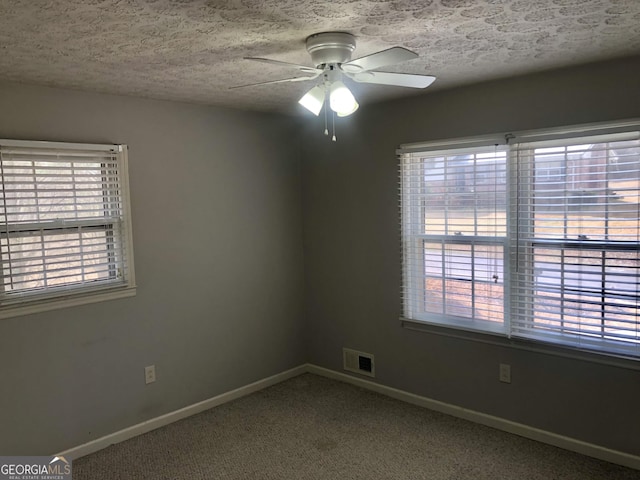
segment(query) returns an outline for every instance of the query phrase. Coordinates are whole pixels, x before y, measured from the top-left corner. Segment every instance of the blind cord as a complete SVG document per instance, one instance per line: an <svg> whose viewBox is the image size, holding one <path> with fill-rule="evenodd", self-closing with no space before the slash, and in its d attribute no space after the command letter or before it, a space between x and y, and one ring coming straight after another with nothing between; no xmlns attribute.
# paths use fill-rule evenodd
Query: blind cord
<svg viewBox="0 0 640 480"><path fill-rule="evenodd" d="M497 142L494 146L494 156L493 160L494 166L494 189L493 196L494 200L493 223L493 233L494 237L497 237L497 224L498 202L498 172L497 151L498 145ZM499 277L498 273L497 256L495 249L493 251L493 270L494 270L492 278L497 285Z"/></svg>
<svg viewBox="0 0 640 480"><path fill-rule="evenodd" d="M636 192L637 211L636 216L636 242L640 243L640 199L637 199L640 193ZM640 318L640 303L639 299L640 291L640 281L636 278L635 286L636 300L636 308L635 306L636 314L636 318ZM636 322L636 336L640 338L640 322ZM636 252L637 258L638 259L639 254Z"/></svg>
<svg viewBox="0 0 640 480"><path fill-rule="evenodd" d="M7 212L6 191L4 187L5 174L4 171L4 163L2 149L0 146L0 177L2 180L3 187L2 190L3 210L4 216L4 225L6 234L7 256L9 272L9 278L12 289L13 287L13 273L12 250L12 244L11 237L9 234L9 224ZM0 285L0 289L4 289L4 285Z"/></svg>

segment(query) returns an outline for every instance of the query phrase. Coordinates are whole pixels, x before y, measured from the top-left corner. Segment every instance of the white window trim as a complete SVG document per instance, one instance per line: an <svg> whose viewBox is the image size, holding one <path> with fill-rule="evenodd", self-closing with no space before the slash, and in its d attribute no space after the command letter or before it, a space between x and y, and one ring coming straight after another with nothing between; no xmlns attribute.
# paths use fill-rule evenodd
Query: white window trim
<svg viewBox="0 0 640 480"><path fill-rule="evenodd" d="M122 222L124 229L124 247L127 257L127 281L125 285L111 286L99 286L80 288L76 290L66 290L58 295L54 290L48 295L30 299L27 295L23 302L10 303L0 307L0 320L65 308L135 296L137 292L135 277L133 240L131 216L131 208L128 166L128 145L71 143L65 142L29 141L6 139L0 139L0 145L11 147L30 147L73 150L93 150L100 151L117 149L120 157L120 177L122 192Z"/></svg>
<svg viewBox="0 0 640 480"><path fill-rule="evenodd" d="M68 298L58 298L44 299L27 304L15 305L11 305L0 310L0 319L5 319L37 313L94 303L136 296L136 286L128 286L108 291L102 290L82 293L76 293L68 296Z"/></svg>
<svg viewBox="0 0 640 480"><path fill-rule="evenodd" d="M540 336L535 338L526 336L510 337L511 308L509 304L512 272L516 262L505 258L505 307L505 324L506 334L494 329L483 330L464 326L463 322L458 322L448 316L449 323L400 316L401 325L409 329L487 343L503 344L533 351L550 351L558 355L572 357L571 351L588 357L607 358L635 363L640 361L640 356L593 348L584 348L578 343L559 341L546 341ZM613 122L603 122L556 128L524 131L455 139L447 139L401 145L396 152L398 156L414 152L425 152L434 153L439 151L470 148L504 144L534 142L579 137L617 134L640 130L640 118ZM513 184L511 176L515 174L510 160L507 165L507 202L511 202L511 188ZM402 281L404 286L407 281L405 259L402 258ZM405 225L401 215L401 229L403 246L405 239ZM511 215L507 215L507 232L511 232ZM511 249L505 252L505 257L512 255ZM485 339L491 337L498 337L495 341Z"/></svg>

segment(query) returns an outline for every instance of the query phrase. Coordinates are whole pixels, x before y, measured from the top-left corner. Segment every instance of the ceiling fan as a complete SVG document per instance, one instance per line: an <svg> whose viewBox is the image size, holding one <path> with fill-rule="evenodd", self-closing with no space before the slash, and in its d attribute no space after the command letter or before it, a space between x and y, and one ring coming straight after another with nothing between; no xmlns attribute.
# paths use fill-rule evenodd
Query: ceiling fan
<svg viewBox="0 0 640 480"><path fill-rule="evenodd" d="M306 40L306 48L315 67L300 65L266 58L244 57L249 60L278 65L296 70L307 75L232 87L239 88L281 83L307 81L321 77L321 81L307 92L298 102L317 116L328 99L329 108L339 116L346 116L355 112L359 106L352 93L342 81L343 76L360 83L387 85L416 88L425 88L435 81L435 76L375 71L378 68L418 58L416 53L401 47L394 47L352 60L351 55L356 46L355 37L349 33L339 32L324 32L309 36ZM325 127L325 134L329 133Z"/></svg>

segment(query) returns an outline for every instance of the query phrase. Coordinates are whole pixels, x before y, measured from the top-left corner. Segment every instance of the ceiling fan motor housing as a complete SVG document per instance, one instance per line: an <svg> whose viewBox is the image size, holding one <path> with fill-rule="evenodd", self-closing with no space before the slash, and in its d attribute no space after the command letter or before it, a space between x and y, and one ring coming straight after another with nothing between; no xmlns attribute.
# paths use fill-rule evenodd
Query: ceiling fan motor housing
<svg viewBox="0 0 640 480"><path fill-rule="evenodd" d="M306 47L311 56L312 61L317 68L329 64L341 64L349 61L356 45L355 37L349 33L337 32L325 32L309 36L306 41Z"/></svg>

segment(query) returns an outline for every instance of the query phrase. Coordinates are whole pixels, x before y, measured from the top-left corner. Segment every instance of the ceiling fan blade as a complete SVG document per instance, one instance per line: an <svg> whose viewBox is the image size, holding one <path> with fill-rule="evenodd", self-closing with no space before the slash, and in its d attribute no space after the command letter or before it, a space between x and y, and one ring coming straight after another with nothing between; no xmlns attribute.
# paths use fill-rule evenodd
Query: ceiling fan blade
<svg viewBox="0 0 640 480"><path fill-rule="evenodd" d="M249 60L256 61L264 63L272 64L296 69L306 73L321 73L322 70L312 67L284 62L276 60L266 58L252 57L244 57L245 60Z"/></svg>
<svg viewBox="0 0 640 480"><path fill-rule="evenodd" d="M293 82L298 82L316 79L320 75L317 74L313 76L303 77L296 77L284 79L269 81L255 83L243 85L229 87L229 89L233 89L249 87L256 86L273 84Z"/></svg>
<svg viewBox="0 0 640 480"><path fill-rule="evenodd" d="M341 67L345 72L354 73L365 70L373 70L377 68L399 63L413 59L418 58L418 54L402 47L395 47L358 58L342 64Z"/></svg>
<svg viewBox="0 0 640 480"><path fill-rule="evenodd" d="M354 74L348 74L348 76L357 82L397 86L415 88L425 88L432 84L437 78L433 76L413 74L368 71Z"/></svg>

